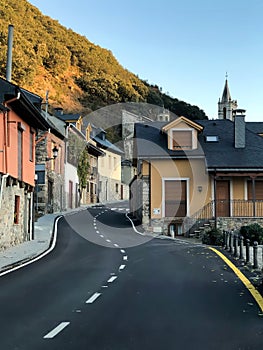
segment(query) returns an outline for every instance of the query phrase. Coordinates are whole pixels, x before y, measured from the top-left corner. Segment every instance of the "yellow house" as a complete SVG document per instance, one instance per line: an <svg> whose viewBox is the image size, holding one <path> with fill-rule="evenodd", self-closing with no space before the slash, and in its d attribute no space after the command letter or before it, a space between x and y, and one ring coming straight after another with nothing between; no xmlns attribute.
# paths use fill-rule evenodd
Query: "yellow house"
<svg viewBox="0 0 263 350"><path fill-rule="evenodd" d="M218 227L224 229L240 226L244 222L259 222L263 216L263 162L262 158L263 144L263 138L252 132L247 128L242 110L237 110L233 121L225 119L219 120L204 120L192 121L182 116L171 122L167 123L162 122L142 123L135 124L135 137L134 142L135 162L137 166L137 175L130 184L130 205L132 214L139 219L148 231L157 232L163 232L172 236L181 234L188 235L194 231L198 231L200 225L207 225L212 223Z"/></svg>
<svg viewBox="0 0 263 350"><path fill-rule="evenodd" d="M108 140L106 136L106 131L101 128L97 128L92 124L91 139L95 142L96 146L100 148L104 152L105 156L98 159L98 177L99 182L98 191L98 197L100 202L104 202L115 201L123 199L123 185L121 181L121 159L123 154L122 150Z"/></svg>

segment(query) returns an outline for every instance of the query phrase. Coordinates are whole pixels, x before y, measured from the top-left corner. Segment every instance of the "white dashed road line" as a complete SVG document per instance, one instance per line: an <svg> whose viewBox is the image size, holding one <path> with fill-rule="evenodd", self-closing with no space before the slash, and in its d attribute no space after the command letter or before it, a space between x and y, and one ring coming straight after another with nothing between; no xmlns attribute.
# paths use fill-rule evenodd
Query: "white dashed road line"
<svg viewBox="0 0 263 350"><path fill-rule="evenodd" d="M111 240L107 239L106 238L106 242L111 243Z"/></svg>
<svg viewBox="0 0 263 350"><path fill-rule="evenodd" d="M86 302L87 304L91 304L92 303L99 297L100 297L101 293L97 293L97 292L93 294Z"/></svg>
<svg viewBox="0 0 263 350"><path fill-rule="evenodd" d="M119 247L119 245L118 244L114 244L115 247Z"/></svg>
<svg viewBox="0 0 263 350"><path fill-rule="evenodd" d="M125 250L121 249L120 252L124 254L125 252Z"/></svg>
<svg viewBox="0 0 263 350"><path fill-rule="evenodd" d="M126 266L127 265L120 265L119 270L123 270Z"/></svg>
<svg viewBox="0 0 263 350"><path fill-rule="evenodd" d="M58 334L66 327L71 323L69 322L61 322L60 324L47 334L42 338L47 339L51 339L53 338Z"/></svg>
<svg viewBox="0 0 263 350"><path fill-rule="evenodd" d="M128 260L128 256L123 256L123 260L127 260L126 261Z"/></svg>
<svg viewBox="0 0 263 350"><path fill-rule="evenodd" d="M113 276L106 282L111 283L117 279L117 276Z"/></svg>

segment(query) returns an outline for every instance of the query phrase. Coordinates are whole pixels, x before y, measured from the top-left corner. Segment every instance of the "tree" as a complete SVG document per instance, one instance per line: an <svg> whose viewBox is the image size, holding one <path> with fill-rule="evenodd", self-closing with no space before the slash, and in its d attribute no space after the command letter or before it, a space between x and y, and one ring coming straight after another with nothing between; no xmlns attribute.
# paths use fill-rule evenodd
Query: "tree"
<svg viewBox="0 0 263 350"><path fill-rule="evenodd" d="M86 188L87 184L87 178L90 166L89 161L89 155L86 148L84 148L79 158L77 168L77 173L79 178L80 192L80 199L82 196L82 192L83 188Z"/></svg>

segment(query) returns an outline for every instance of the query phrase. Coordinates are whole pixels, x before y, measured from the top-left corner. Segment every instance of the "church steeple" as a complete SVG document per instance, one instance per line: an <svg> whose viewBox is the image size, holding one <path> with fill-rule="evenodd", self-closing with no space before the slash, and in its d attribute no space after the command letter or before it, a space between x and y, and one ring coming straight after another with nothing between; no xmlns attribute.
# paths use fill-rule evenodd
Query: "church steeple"
<svg viewBox="0 0 263 350"><path fill-rule="evenodd" d="M230 91L229 90L227 77L225 81L225 86L223 92L221 101L222 103L226 103L230 101L231 99Z"/></svg>
<svg viewBox="0 0 263 350"><path fill-rule="evenodd" d="M228 76L226 73L226 76L225 85L223 90L222 99L219 98L218 107L218 119L228 119L233 121L233 111L238 107L237 102L236 100L232 100L231 97L229 88L228 83Z"/></svg>

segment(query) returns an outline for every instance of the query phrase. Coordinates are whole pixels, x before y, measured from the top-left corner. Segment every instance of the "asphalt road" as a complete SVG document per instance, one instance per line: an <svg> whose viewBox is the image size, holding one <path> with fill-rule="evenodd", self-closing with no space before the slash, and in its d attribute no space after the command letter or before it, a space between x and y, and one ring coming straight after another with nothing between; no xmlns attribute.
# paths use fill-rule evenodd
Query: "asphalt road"
<svg viewBox="0 0 263 350"><path fill-rule="evenodd" d="M97 350L196 349L220 350L235 349L243 350L263 348L263 319L258 314L258 307L250 294L234 274L219 257L205 247L172 240L146 237L134 232L129 221L125 215L125 208L120 204L114 208L99 207L87 210L60 220L58 226L58 236L56 248L46 257L35 263L0 278L0 350L89 350Z"/></svg>

